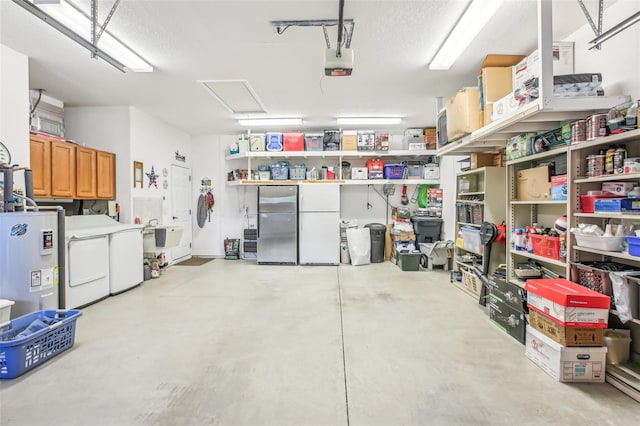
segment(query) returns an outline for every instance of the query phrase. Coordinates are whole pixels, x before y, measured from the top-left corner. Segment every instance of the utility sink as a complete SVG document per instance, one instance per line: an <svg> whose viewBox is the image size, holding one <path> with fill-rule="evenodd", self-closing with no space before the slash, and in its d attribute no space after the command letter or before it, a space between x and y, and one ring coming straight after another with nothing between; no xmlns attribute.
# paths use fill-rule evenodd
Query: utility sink
<svg viewBox="0 0 640 426"><path fill-rule="evenodd" d="M181 240L183 234L184 228L179 226L149 226L144 228L143 237L144 252L155 252L160 251L157 249L170 249L178 246Z"/></svg>

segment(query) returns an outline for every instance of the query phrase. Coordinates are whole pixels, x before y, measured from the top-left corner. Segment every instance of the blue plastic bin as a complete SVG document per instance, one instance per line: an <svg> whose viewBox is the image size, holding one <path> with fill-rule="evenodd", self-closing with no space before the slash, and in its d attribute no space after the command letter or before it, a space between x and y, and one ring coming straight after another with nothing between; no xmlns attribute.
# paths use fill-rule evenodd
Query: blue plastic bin
<svg viewBox="0 0 640 426"><path fill-rule="evenodd" d="M79 310L44 310L35 312L16 318L10 322L8 331L0 333L0 379L9 379L17 377L43 363L73 346L75 339L75 327L76 321L83 313ZM13 339L35 320L43 317L56 318L61 321L23 338Z"/></svg>

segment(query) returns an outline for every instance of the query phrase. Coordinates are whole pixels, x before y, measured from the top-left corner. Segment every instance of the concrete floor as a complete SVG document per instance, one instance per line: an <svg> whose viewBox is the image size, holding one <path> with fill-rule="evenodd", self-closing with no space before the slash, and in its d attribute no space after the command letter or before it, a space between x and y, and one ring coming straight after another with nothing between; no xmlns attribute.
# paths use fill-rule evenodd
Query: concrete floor
<svg viewBox="0 0 640 426"><path fill-rule="evenodd" d="M250 262L216 260L202 266L173 266L160 278L84 309L77 323L76 346L18 379L0 381L0 425L427 425L629 425L639 423L640 405L608 384L558 384L524 356L523 346L490 324L486 313L466 294L449 283L447 272L404 272L390 263L353 267L258 266Z"/></svg>

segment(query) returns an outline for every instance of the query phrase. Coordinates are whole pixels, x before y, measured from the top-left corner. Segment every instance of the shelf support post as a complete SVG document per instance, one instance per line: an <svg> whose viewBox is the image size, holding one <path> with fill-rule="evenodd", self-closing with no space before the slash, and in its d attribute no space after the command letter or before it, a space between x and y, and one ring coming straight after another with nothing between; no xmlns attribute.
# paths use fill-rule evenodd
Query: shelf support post
<svg viewBox="0 0 640 426"><path fill-rule="evenodd" d="M553 30L552 25L553 21L552 10L552 2L548 0L537 0L538 39L539 71L539 97L541 97L543 109L548 107L552 104L553 90Z"/></svg>

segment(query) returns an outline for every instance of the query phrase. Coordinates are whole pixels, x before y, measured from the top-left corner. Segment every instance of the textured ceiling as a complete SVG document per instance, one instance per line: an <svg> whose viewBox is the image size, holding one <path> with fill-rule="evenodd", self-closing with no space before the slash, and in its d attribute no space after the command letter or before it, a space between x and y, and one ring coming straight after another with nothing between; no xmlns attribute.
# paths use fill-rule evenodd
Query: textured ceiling
<svg viewBox="0 0 640 426"><path fill-rule="evenodd" d="M532 0L508 0L449 71L430 71L427 64L468 4L467 0L384 1L346 0L344 17L356 20L352 42L355 58L353 75L349 77L323 77L325 43L321 28L290 27L282 36L276 34L268 21L295 19L338 19L338 0L258 1L179 0L163 1L122 0L107 29L155 66L152 74L121 73L103 61L90 59L88 52L9 0L0 0L1 43L30 57L30 87L46 89L49 95L63 100L67 106L131 105L191 134L230 133L242 131L233 116L198 84L196 80L247 79L254 88L270 115L304 117L306 129L335 126L335 116L372 115L404 116L401 128L435 125L436 97L448 97L461 87L475 84L475 77L483 57L490 53L527 54L536 47L536 2ZM554 5L555 38L559 40L587 22L575 0L555 0ZM99 0L101 22L114 1ZM334 26L329 31L333 48L338 33ZM79 6L88 8L88 0L76 1ZM584 2L595 12L595 0Z"/></svg>

